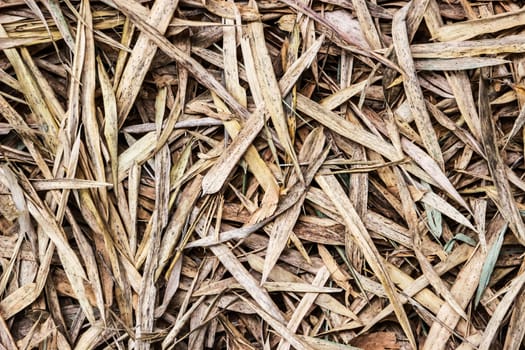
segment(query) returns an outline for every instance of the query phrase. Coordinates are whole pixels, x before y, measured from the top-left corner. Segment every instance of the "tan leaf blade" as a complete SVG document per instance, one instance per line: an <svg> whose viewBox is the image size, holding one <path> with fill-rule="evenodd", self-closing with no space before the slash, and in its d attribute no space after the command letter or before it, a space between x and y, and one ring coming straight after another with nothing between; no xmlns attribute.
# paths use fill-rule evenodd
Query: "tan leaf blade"
<svg viewBox="0 0 525 350"><path fill-rule="evenodd" d="M488 98L488 90L487 85L488 71L484 67L481 71L482 75L479 84L479 113L481 121L482 139L486 154L489 170L498 195L498 205L500 212L509 222L512 230L520 242L525 243L525 225L518 209L508 181L501 156L496 142L495 129Z"/></svg>
<svg viewBox="0 0 525 350"><path fill-rule="evenodd" d="M429 113L426 108L421 88L417 76L414 63L410 51L406 23L406 17L409 7L408 5L397 12L394 16L392 27L392 37L397 56L400 66L404 71L403 80L406 95L419 132L426 148L430 155L443 170L444 164L443 158L436 134L432 126Z"/></svg>
<svg viewBox="0 0 525 350"><path fill-rule="evenodd" d="M282 252L285 247L293 228L295 225L300 214L303 203L306 196L306 191L303 196L286 212L279 216L274 222L270 236L269 247L266 257L261 282L265 282L271 270L277 261ZM323 152L325 141L322 128L316 128L308 135L299 154L299 162L314 165L307 171L315 174L325 159L327 154ZM290 182L299 181L297 177L291 176ZM305 186L308 186L312 178L306 180Z"/></svg>
<svg viewBox="0 0 525 350"><path fill-rule="evenodd" d="M367 231L353 206L334 176L330 175L328 176L317 176L316 180L319 184L325 193L329 196L343 218L345 224L348 228L353 239L359 247L365 258L378 277L386 292L390 301L394 307L396 315L402 327L412 346L416 348L416 342L408 318L398 297L392 282L388 276L388 274L384 267L379 254Z"/></svg>

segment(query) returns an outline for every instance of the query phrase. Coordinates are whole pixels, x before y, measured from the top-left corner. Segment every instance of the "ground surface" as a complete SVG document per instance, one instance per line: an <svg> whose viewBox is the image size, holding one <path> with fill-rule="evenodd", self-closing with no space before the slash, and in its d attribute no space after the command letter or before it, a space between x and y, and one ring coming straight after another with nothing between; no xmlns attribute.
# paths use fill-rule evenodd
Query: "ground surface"
<svg viewBox="0 0 525 350"><path fill-rule="evenodd" d="M295 0L238 2L215 0L107 0L101 1L15 0L0 2L0 349L150 349L374 349L519 349L525 330L524 262L525 226L522 219L525 101L525 11L519 1L435 1Z"/></svg>

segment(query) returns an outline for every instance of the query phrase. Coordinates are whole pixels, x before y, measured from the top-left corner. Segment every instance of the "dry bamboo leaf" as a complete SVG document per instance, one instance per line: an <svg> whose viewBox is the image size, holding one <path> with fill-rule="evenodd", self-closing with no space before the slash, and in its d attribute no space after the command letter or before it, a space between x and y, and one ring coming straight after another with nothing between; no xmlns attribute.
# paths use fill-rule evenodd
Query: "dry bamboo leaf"
<svg viewBox="0 0 525 350"><path fill-rule="evenodd" d="M104 134L109 152L111 165L112 183L116 191L118 184L118 120L116 100L114 95L112 86L108 76L102 64L100 57L97 58L98 66L98 73L104 104L104 112L105 116L104 121Z"/></svg>
<svg viewBox="0 0 525 350"><path fill-rule="evenodd" d="M525 282L525 275L522 273L521 275L514 279L509 287L507 292L498 305L496 310L492 316L484 331L481 343L479 345L478 349L483 350L487 350L491 348L491 345L495 335L511 305L514 300L520 291L522 287Z"/></svg>
<svg viewBox="0 0 525 350"><path fill-rule="evenodd" d="M349 283L350 275L340 268L333 257L332 257L327 249L323 245L318 245L318 249L321 257L332 277L337 284L343 288L348 292L351 287Z"/></svg>
<svg viewBox="0 0 525 350"><path fill-rule="evenodd" d="M425 276L421 276L415 280L401 274L392 274L397 277L397 283L403 286L403 294L409 297L413 297L421 303L428 303L431 310L438 311L440 306L439 300L435 299L429 291L426 287L429 283ZM446 272L467 260L470 256L472 249L467 246L469 245L463 245L458 248L444 261L435 266L435 271L440 275ZM379 314L375 315L374 319L368 322L363 332L371 328L379 321L394 311L392 305L387 305ZM408 300L403 298L405 303Z"/></svg>
<svg viewBox="0 0 525 350"><path fill-rule="evenodd" d="M104 295L95 255L91 246L88 240L82 232L78 224L72 217L71 213L68 210L67 215L67 219L71 223L73 235L77 244L82 252L81 256L84 262L86 268L86 272L95 296L96 306L101 310L105 309ZM101 313L101 317L104 322L106 321L105 313Z"/></svg>
<svg viewBox="0 0 525 350"><path fill-rule="evenodd" d="M27 38L17 38L19 39L13 38L0 38L0 50L10 49L11 48L15 48L19 46L23 46L31 43L35 39Z"/></svg>
<svg viewBox="0 0 525 350"><path fill-rule="evenodd" d="M366 2L363 0L352 0L352 3L361 27L361 30L365 37L371 49L376 50L380 49L382 47L381 42L379 35L369 11Z"/></svg>
<svg viewBox="0 0 525 350"><path fill-rule="evenodd" d="M321 35L300 57L289 66L284 74L279 81L279 87L282 95L285 96L289 93L293 86L294 86L301 75L312 63L316 57L325 39L325 35Z"/></svg>
<svg viewBox="0 0 525 350"><path fill-rule="evenodd" d="M180 195L180 197L177 209L171 218L167 226L160 245L158 268L155 274L155 279L158 279L164 268L167 265L175 247L179 242L185 223L192 211L200 193L199 188L201 187L202 177L197 177L184 189Z"/></svg>
<svg viewBox="0 0 525 350"><path fill-rule="evenodd" d="M347 35L351 37L353 42L357 43L360 47L369 48L369 45L360 27L358 20L355 19L349 11L343 10L333 10L335 11L324 12L324 18L330 23L344 31ZM286 19L284 15L281 19L280 24L286 25ZM322 27L320 30L323 32L330 32ZM281 29L286 30L286 27Z"/></svg>
<svg viewBox="0 0 525 350"><path fill-rule="evenodd" d="M347 197L334 176L317 176L316 180L320 185L324 192L329 196L343 218L346 226L352 235L352 238L359 247L365 258L380 280L394 308L395 312L402 327L412 346L416 348L416 342L406 314L400 302L394 287L384 267L378 252L367 231L352 204Z"/></svg>
<svg viewBox="0 0 525 350"><path fill-rule="evenodd" d="M493 33L506 29L525 24L525 9L512 12L507 12L485 18L470 20L447 25L440 27L434 35L435 39L442 41L459 41L469 39L482 34Z"/></svg>
<svg viewBox="0 0 525 350"><path fill-rule="evenodd" d="M272 216L268 217L257 223L223 232L218 237L215 235L206 237L193 241L186 245L186 248L201 247L207 247L222 243L234 239L240 240L249 237L249 235L260 229L294 206L302 197L305 191L305 183L297 182L289 188L286 195L281 198L281 202ZM317 162L321 162L325 157L323 154L311 167L307 169L306 175L306 179L313 177L318 166ZM242 204L248 207L251 205L246 202Z"/></svg>
<svg viewBox="0 0 525 350"><path fill-rule="evenodd" d="M449 196L455 200L465 208L470 211L469 206L453 186L435 161L427 154L414 144L403 137L402 142L403 149L422 169L426 171L431 178L443 189L447 192Z"/></svg>
<svg viewBox="0 0 525 350"><path fill-rule="evenodd" d="M58 0L48 0L44 2L44 4L50 13L54 21L56 26L65 42L68 46L70 50L75 51L75 41L72 35L69 27L63 12L60 7L60 4Z"/></svg>
<svg viewBox="0 0 525 350"><path fill-rule="evenodd" d="M234 140L223 152L212 168L206 174L202 181L202 188L203 194L213 194L218 192L223 186L227 178L240 159L263 127L265 120L263 108L258 108L246 122L247 126L240 131Z"/></svg>
<svg viewBox="0 0 525 350"><path fill-rule="evenodd" d="M137 6L142 7L133 1L127 1L117 0L116 2L120 10L130 17L139 28L164 52L169 56L176 60L185 68L200 82L205 86L216 93L230 108L242 118L246 120L250 117L247 110L235 100L219 82L213 78L206 69L195 60L183 52L175 46L168 40L158 32L158 30L151 26L144 17L142 11L136 11Z"/></svg>
<svg viewBox="0 0 525 350"><path fill-rule="evenodd" d="M315 293L306 293L303 297L297 306L289 321L288 322L287 327L290 331L295 333L303 319L306 315L310 308L313 304L318 295ZM330 276L330 273L326 267L322 267L318 272L315 278L312 282L312 285L317 286L323 286L327 281ZM290 346L290 343L283 340L282 339L277 348L279 350L288 350Z"/></svg>
<svg viewBox="0 0 525 350"><path fill-rule="evenodd" d="M393 349L400 349L400 346L397 342L396 335L394 332L376 332L365 335L362 335L352 340L352 345L364 349L376 350Z"/></svg>
<svg viewBox="0 0 525 350"><path fill-rule="evenodd" d="M32 192L31 199L27 204L29 212L33 216L40 226L44 228L46 233L56 246L60 258L64 265L65 270L83 309L90 322L94 324L95 322L93 311L85 295L85 289L82 281L86 279L84 270L76 254L65 239L66 236L62 229L57 223L47 207ZM4 178L14 178L15 176L10 169L3 167L0 170ZM31 186L26 181L24 186Z"/></svg>
<svg viewBox="0 0 525 350"><path fill-rule="evenodd" d="M444 170L444 163L443 158L436 134L432 126L432 123L423 98L423 93L420 86L416 72L414 62L411 56L406 25L406 17L408 12L409 6L407 5L397 12L394 16L392 27L392 31L394 46L400 66L404 70L403 81L406 95L420 135L425 146L430 155L437 163Z"/></svg>
<svg viewBox="0 0 525 350"><path fill-rule="evenodd" d="M326 309L357 320L359 318L349 309L332 296L324 294L320 294L316 300L315 303L321 307ZM304 283L304 281L299 277L277 265L270 271L269 280L278 281L300 283ZM251 268L259 272L262 272L264 264L264 259L255 255L251 254L247 258Z"/></svg>
<svg viewBox="0 0 525 350"><path fill-rule="evenodd" d="M157 137L156 132L149 132L138 140L130 147L120 154L118 160L118 180L122 181L128 174L129 169L136 164L141 165L149 159L151 158L154 153L156 145Z"/></svg>
<svg viewBox="0 0 525 350"><path fill-rule="evenodd" d="M300 111L319 122L326 127L335 132L380 154L393 161L399 161L399 154L392 145L373 134L339 117L334 113L323 107L317 103L308 99L299 93L297 99L297 106ZM433 179L434 171L428 174L423 171L413 164L407 163L403 167L424 181L430 183L436 183ZM439 186L451 187L444 183ZM444 180L440 178L438 183Z"/></svg>
<svg viewBox="0 0 525 350"><path fill-rule="evenodd" d="M355 41L355 38L350 35L350 32L345 32L344 28L340 28L333 23L320 16L310 8L296 0L284 0L283 2L298 11L310 17L320 24L325 26L335 33L350 46L345 46L345 48L354 53L375 59L387 66L394 69L398 68L390 61L382 56L377 54L369 49L364 47L359 43Z"/></svg>
<svg viewBox="0 0 525 350"><path fill-rule="evenodd" d="M15 246L14 246L11 258L11 261L3 273L1 278L0 281L0 294L4 294L8 282L11 278L11 274L12 274L15 263L17 261L16 257L19 253L22 244L24 239L24 235L20 235L17 241Z"/></svg>
<svg viewBox="0 0 525 350"><path fill-rule="evenodd" d="M96 180L102 182L106 181L104 168L100 144L100 138L99 127L96 115L95 102L96 71L95 50L95 46L93 34L91 30L92 22L92 16L89 2L83 0L80 12L84 24L83 29L85 32L85 52L81 82L82 86L81 94L82 112L82 121L85 127L87 149L92 166L94 175ZM105 188L99 188L100 199L105 203L107 202L107 192Z"/></svg>
<svg viewBox="0 0 525 350"><path fill-rule="evenodd" d="M254 217L256 222L260 218L264 218L273 214L277 205L279 194L279 187L275 178L270 169L261 157L254 146L252 145L248 147L248 148L244 156L249 169L265 191L265 193L260 206L259 216ZM229 134L236 138L242 127L235 121L227 121L224 125Z"/></svg>
<svg viewBox="0 0 525 350"><path fill-rule="evenodd" d="M479 248L470 258L466 264L462 268L454 284L451 289L451 293L454 295L461 306L466 306L469 302L478 286L482 268L486 255ZM444 304L440 309L436 316L438 321L433 322L427 339L432 339L432 342L426 341L422 349L444 349L451 332L457 324L459 317L450 307L448 304ZM496 217L490 224L487 230L487 245L489 250L495 242L499 233L505 224L500 217Z"/></svg>
<svg viewBox="0 0 525 350"><path fill-rule="evenodd" d="M17 346L21 348L26 348L37 347L41 343L51 336L54 330L55 326L53 321L51 317L48 317L44 322L40 323L40 319L33 325L29 333L22 339L17 341Z"/></svg>
<svg viewBox="0 0 525 350"><path fill-rule="evenodd" d="M296 334L292 332L279 321L274 315L270 314L265 310L261 308L257 305L251 302L247 299L241 296L240 298L242 299L260 315L269 325L273 327L278 334L284 339L285 339L296 349L303 350L314 349L298 338Z"/></svg>
<svg viewBox="0 0 525 350"><path fill-rule="evenodd" d="M347 101L352 97L363 91L363 89L367 87L370 83L369 81L365 80L364 81L354 84L343 89L327 97L320 101L320 105L324 106L330 110L332 110L336 108ZM373 82L377 80L375 78Z"/></svg>
<svg viewBox="0 0 525 350"><path fill-rule="evenodd" d="M116 287L121 290L125 290L126 286L121 268L121 262L128 259L123 253L125 249L119 246L119 240L112 236L109 228L109 224L104 220L90 194L87 190L80 190L79 197L81 211L84 218L87 223L96 233L94 237L96 249L107 266L111 268L111 276L106 272L99 271L104 291L104 299L108 301L113 300L113 284L116 283Z"/></svg>
<svg viewBox="0 0 525 350"><path fill-rule="evenodd" d="M89 328L80 336L75 346L75 350L85 350L92 349L93 345L96 344L99 339L104 331L103 323Z"/></svg>
<svg viewBox="0 0 525 350"><path fill-rule="evenodd" d="M523 180L525 48L521 42L524 10L514 1L482 2L422 0L401 3L354 0L336 0L234 3L228 0L86 1L16 0L0 3L0 84L0 169L16 169L15 178L0 175L0 241L0 347L92 348L97 347L270 349L288 346L290 340L315 349L349 349L357 333L373 336L386 331L397 335L390 347L410 347L399 324L380 321L395 319L387 291L370 263L363 265L360 249L343 223L348 220L348 201L353 206L387 276L401 293L390 290L409 315L416 338L427 349L494 347L506 337L503 349L519 349L523 337L522 246L505 228L521 221ZM427 131L435 133L444 168L434 158L417 119L426 119ZM311 177L332 179L344 201L310 185ZM410 90L401 85L409 74L418 85L418 106L431 116L415 113ZM217 195L202 195L202 178L207 172L211 183L217 179ZM326 136L325 146L309 147L313 135ZM274 319L258 315L259 308L280 320L275 329ZM397 67L396 47L406 54ZM249 118L260 112L257 126Z"/></svg>
<svg viewBox="0 0 525 350"><path fill-rule="evenodd" d="M65 113L61 104L49 82L43 74L41 70L36 66L35 60L30 54L29 50L25 48L21 48L20 51L22 57L34 78L35 82L38 86L42 94L45 103L48 108L50 113L54 116L55 120L59 120L61 121Z"/></svg>
<svg viewBox="0 0 525 350"><path fill-rule="evenodd" d="M269 273L277 261L285 247L291 233L298 219L306 194L306 190L303 195L289 210L278 217L274 222L270 235L269 248L266 257L261 281L265 282ZM308 135L299 154L299 162L314 165L308 172L312 173L316 173L322 164L327 155L324 151L325 139L322 128L316 128ZM289 181L293 183L300 180L298 177L292 175ZM305 175L305 185L308 186L313 177L307 178Z"/></svg>
<svg viewBox="0 0 525 350"><path fill-rule="evenodd" d="M416 70L421 71L427 70L430 71L459 71L491 66L495 66L510 63L506 60L497 58L478 58L471 57L467 58L461 58L439 59L418 59L414 62Z"/></svg>
<svg viewBox="0 0 525 350"><path fill-rule="evenodd" d="M248 6L239 6L231 2L220 0L208 0L205 5L206 9L220 17L228 19L235 19L235 12L238 11L242 15L242 19L248 22L260 20L260 15L257 10L252 8Z"/></svg>
<svg viewBox="0 0 525 350"><path fill-rule="evenodd" d="M472 230L477 231L468 219L456 209L442 198L437 195L433 192L427 192L421 197L421 201L426 204L437 210L450 218Z"/></svg>
<svg viewBox="0 0 525 350"><path fill-rule="evenodd" d="M250 146L247 150L244 157L250 170L254 175L265 191L261 206L261 216L266 217L272 214L275 209L278 200L279 190L277 183L273 175L254 147ZM236 32L235 27L230 27L226 26L223 28L224 34L223 44L224 48L224 55L225 83L228 90L242 105L246 105L246 92L239 83L239 78L236 48ZM235 120L225 122L225 126L228 132L232 137L236 137L241 129L241 125ZM225 104L221 101L212 93L215 102L223 112L229 112ZM228 24L234 24L233 20L224 20Z"/></svg>
<svg viewBox="0 0 525 350"><path fill-rule="evenodd" d="M36 251L35 247L36 243L36 235L35 230L31 222L26 200L24 197L24 191L18 183L15 174L8 168L4 167L3 170L4 179L0 180L5 188L9 189L11 199L16 211L16 216L19 226L20 242L25 235L33 244L33 249ZM12 259L13 264L16 259ZM7 274L5 270L3 274ZM2 292L5 288L1 288Z"/></svg>
<svg viewBox="0 0 525 350"><path fill-rule="evenodd" d="M264 288L270 292L276 292L281 291L295 293L337 293L342 290L339 288L333 288L313 285L311 284L295 282L288 282L267 282L263 283ZM242 289L242 286L238 283L234 282L234 278L230 278L214 283L210 283L209 285L203 286L198 290L193 293L193 296L212 295L219 294L227 290L236 289Z"/></svg>
<svg viewBox="0 0 525 350"><path fill-rule="evenodd" d="M418 220L416 210L406 182L399 169L395 168L394 173L397 179L397 187L403 208L403 213L411 232L413 243L413 248L416 258L419 263L422 272L434 289L449 303L453 310L465 319L469 318L455 299L448 288L444 283L428 261L426 256L421 251L422 243L421 234L418 229Z"/></svg>
<svg viewBox="0 0 525 350"><path fill-rule="evenodd" d="M505 341L504 346L504 350L517 350L521 345L523 338L525 330L522 326L523 322L523 289L518 296L515 305L513 309L511 318L509 322L508 330Z"/></svg>
<svg viewBox="0 0 525 350"><path fill-rule="evenodd" d="M225 267L253 298L259 305L270 312L275 320L281 324L284 322L284 318L278 308L265 290L260 287L255 279L248 272L235 256L231 250L226 246L222 244L210 247L213 253L221 262ZM202 237L203 237L213 234L210 232L205 232L205 223L199 222L196 228L197 233Z"/></svg>
<svg viewBox="0 0 525 350"><path fill-rule="evenodd" d="M41 292L38 288L36 283L29 283L31 284L26 284L10 294L1 301L0 304L1 316L5 319L9 319L17 313L21 311L35 300Z"/></svg>
<svg viewBox="0 0 525 350"><path fill-rule="evenodd" d="M237 33L236 27L232 26L235 22L232 20L225 20L226 25L223 29L224 34L223 41L223 58L224 64L225 84L227 89L238 102L245 106L247 105L246 96L246 92L239 82L239 71L237 53L236 54L237 41L236 37ZM236 6L232 3L226 3L231 5Z"/></svg>
<svg viewBox="0 0 525 350"><path fill-rule="evenodd" d="M254 60L254 68L257 75L258 84L262 95L266 110L271 119L279 140L287 155L293 164L296 174L301 181L303 181L303 177L295 151L289 134L283 107L282 102L282 97L280 93L280 89L274 72L270 68L272 65L272 60L266 48L262 22L250 22L248 26L246 34L248 37Z"/></svg>
<svg viewBox="0 0 525 350"><path fill-rule="evenodd" d="M1 344L4 344L10 348L14 349L18 349L18 348L14 339L5 320L1 315L0 318L0 338ZM3 345L1 346L4 347Z"/></svg>
<svg viewBox="0 0 525 350"><path fill-rule="evenodd" d="M96 188L111 187L112 184L105 182L100 182L92 180L72 179L65 179L49 180L46 179L42 180L32 180L31 183L36 191L45 191L65 189L85 189Z"/></svg>
<svg viewBox="0 0 525 350"><path fill-rule="evenodd" d="M398 154L395 150L392 145L362 128L360 128L341 118L331 111L300 94L297 95L297 108L310 117L317 120L322 124L331 130L351 140L375 151L383 155L389 159L394 160L398 160Z"/></svg>
<svg viewBox="0 0 525 350"><path fill-rule="evenodd" d="M411 46L410 49L413 57L418 59L425 58L433 58L452 59L465 58L474 56L510 53L520 53L525 51L525 46L519 34L496 39L484 39L468 41L457 41L441 43L436 43L416 44Z"/></svg>
<svg viewBox="0 0 525 350"><path fill-rule="evenodd" d="M167 202L163 192L166 190L166 185L165 180L168 174L166 167L162 166L158 168L159 174L156 174L157 180L156 193L160 198L156 201L154 213L152 214L153 226L150 236L148 238L148 251L144 269L142 281L139 292L137 306L135 335L137 339L136 345L137 349L144 350L150 349L151 343L147 340L146 335L152 333L154 325L155 301L157 297L157 289L155 285L156 278L155 273L159 265L159 261L161 245L161 232L166 224L167 218L163 211L163 207L167 207ZM164 159L165 161L166 147L156 155L156 165Z"/></svg>
<svg viewBox="0 0 525 350"><path fill-rule="evenodd" d="M525 226L518 210L503 166L503 162L496 141L495 128L488 99L488 91L486 79L488 78L487 73L483 68L482 71L482 76L479 83L479 112L481 123L482 139L486 154L489 170L497 192L498 198L497 204L501 213L508 221L513 232L520 242L525 242Z"/></svg>
<svg viewBox="0 0 525 350"><path fill-rule="evenodd" d="M43 98L42 93L32 76L27 66L23 61L19 53L14 49L5 49L3 51L9 60L16 72L20 86L27 100L33 111L40 120L42 126L42 130L45 137L46 144L54 151L56 144L55 136L56 138L57 123L54 117L51 113ZM0 37L4 38L8 37L3 26L0 25Z"/></svg>
<svg viewBox="0 0 525 350"><path fill-rule="evenodd" d="M158 47L153 43L146 33L141 33L126 64L121 77L115 94L117 105L119 125L122 125L133 105L133 103L139 92L140 88L152 61ZM165 32L178 5L178 0L158 0L154 2L151 10L147 15L146 23L152 26L161 33ZM124 5L131 6L135 5L135 2L130 2ZM114 2L120 7L122 2L118 0ZM137 11L136 5L134 11Z"/></svg>
<svg viewBox="0 0 525 350"><path fill-rule="evenodd" d="M503 243L504 235L507 229L506 224L498 235L496 242L492 245L491 249L486 252L487 256L483 268L481 272L479 284L474 301L474 304L477 305L481 299L487 288L491 279L497 259L498 259Z"/></svg>

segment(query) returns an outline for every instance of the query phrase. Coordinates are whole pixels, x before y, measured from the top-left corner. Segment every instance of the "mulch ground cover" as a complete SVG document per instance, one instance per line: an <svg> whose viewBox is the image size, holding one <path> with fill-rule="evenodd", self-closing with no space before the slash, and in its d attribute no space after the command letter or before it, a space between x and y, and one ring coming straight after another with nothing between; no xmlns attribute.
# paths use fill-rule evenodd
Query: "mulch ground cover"
<svg viewBox="0 0 525 350"><path fill-rule="evenodd" d="M241 2L218 0L23 0L0 0L0 349L329 349L520 349L525 332L524 196L525 82L525 9L521 1L411 0L268 0Z"/></svg>

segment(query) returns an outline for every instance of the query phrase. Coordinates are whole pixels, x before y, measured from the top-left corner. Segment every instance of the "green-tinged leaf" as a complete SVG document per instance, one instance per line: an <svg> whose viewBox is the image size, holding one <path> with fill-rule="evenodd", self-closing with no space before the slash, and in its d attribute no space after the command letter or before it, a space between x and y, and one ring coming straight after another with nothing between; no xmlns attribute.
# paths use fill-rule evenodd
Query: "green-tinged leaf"
<svg viewBox="0 0 525 350"><path fill-rule="evenodd" d="M492 247L488 250L486 259L482 270L480 279L478 287L476 293L474 303L476 305L478 304L490 281L494 268L502 247L504 239L504 235L507 229L507 225L505 225L503 229L499 232L498 237L496 241Z"/></svg>

